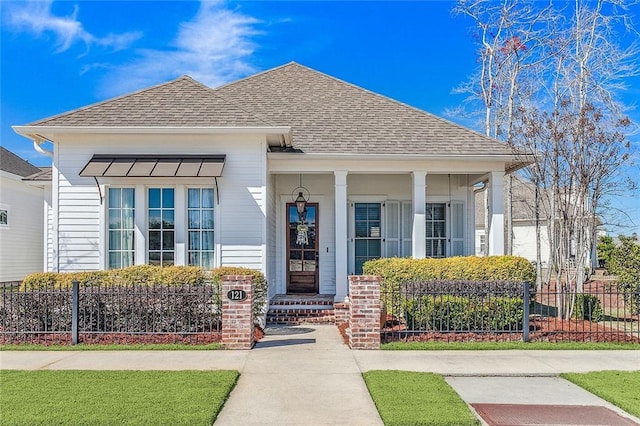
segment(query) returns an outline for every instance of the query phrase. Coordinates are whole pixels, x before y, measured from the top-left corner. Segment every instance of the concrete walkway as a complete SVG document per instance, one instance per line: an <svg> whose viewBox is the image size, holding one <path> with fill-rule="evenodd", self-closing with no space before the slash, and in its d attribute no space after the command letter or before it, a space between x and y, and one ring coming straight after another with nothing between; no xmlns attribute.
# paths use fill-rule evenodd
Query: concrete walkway
<svg viewBox="0 0 640 426"><path fill-rule="evenodd" d="M161 370L201 370L228 369L240 371L241 376L217 420L215 425L378 425L382 423L360 374L370 370L399 370L441 373L468 404L544 404L592 406L606 407L622 416L632 424L640 424L640 419L634 418L582 389L556 377L560 372L582 372L604 370L622 370L631 371L640 369L640 351L352 351L346 348L336 326L315 325L267 330L269 334L250 351L156 351L0 352L0 369Z"/></svg>

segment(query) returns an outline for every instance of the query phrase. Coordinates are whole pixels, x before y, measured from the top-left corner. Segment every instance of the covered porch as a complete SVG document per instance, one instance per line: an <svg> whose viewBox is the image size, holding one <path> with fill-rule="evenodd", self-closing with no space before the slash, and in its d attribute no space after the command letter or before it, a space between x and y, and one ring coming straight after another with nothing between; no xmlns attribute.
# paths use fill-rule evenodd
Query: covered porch
<svg viewBox="0 0 640 426"><path fill-rule="evenodd" d="M411 257L416 258L472 255L475 251L475 217L474 186L484 181L490 192L489 254L504 253L503 200L504 161L491 164L461 160L429 161L378 159L320 161L298 154L299 161L292 161L289 154L270 153L267 183L267 228L266 269L270 284L269 295L331 295L337 303L348 298L348 275L361 275L363 262L382 257ZM302 193L306 205L303 215L298 213L296 199Z"/></svg>

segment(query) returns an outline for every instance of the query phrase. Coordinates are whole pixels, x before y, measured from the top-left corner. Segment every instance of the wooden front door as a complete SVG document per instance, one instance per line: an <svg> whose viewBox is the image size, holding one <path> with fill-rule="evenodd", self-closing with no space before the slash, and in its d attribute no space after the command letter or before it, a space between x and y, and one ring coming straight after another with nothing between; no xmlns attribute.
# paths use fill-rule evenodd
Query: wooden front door
<svg viewBox="0 0 640 426"><path fill-rule="evenodd" d="M287 213L287 253L286 257L287 277L287 294L317 294L319 289L318 282L319 272L318 263L318 203L307 203L306 212L301 223L295 203L288 203L286 207Z"/></svg>

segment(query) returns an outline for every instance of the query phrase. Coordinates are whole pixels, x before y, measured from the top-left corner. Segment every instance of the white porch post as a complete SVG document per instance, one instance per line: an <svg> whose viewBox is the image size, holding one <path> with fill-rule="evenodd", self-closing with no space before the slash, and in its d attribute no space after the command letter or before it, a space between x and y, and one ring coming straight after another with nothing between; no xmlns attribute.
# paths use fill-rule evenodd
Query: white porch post
<svg viewBox="0 0 640 426"><path fill-rule="evenodd" d="M335 301L340 302L344 301L348 294L348 267L347 250L348 244L347 225L348 221L347 206L347 171L342 170L338 171L334 171L335 189L335 242L336 288Z"/></svg>
<svg viewBox="0 0 640 426"><path fill-rule="evenodd" d="M175 226L175 236L174 259L175 265L183 266L186 265L186 226ZM179 224L183 224L187 223L186 216L186 189L185 185L177 184L175 187L175 206L179 207L174 209L175 223Z"/></svg>
<svg viewBox="0 0 640 426"><path fill-rule="evenodd" d="M490 193L489 198L489 232L488 239L489 255L502 255L505 253L504 234L504 171L495 171L490 173L489 186Z"/></svg>
<svg viewBox="0 0 640 426"><path fill-rule="evenodd" d="M426 199L426 171L412 171L413 185L413 220L412 243L412 257L418 259L426 257L426 225L425 221Z"/></svg>

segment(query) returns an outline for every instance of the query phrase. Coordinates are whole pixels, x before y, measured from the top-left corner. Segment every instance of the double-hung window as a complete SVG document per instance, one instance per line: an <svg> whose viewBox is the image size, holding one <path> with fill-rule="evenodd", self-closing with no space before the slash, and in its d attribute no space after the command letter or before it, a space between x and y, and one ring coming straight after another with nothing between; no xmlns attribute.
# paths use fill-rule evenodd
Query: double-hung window
<svg viewBox="0 0 640 426"><path fill-rule="evenodd" d="M426 203L426 257L437 258L443 258L447 256L446 251L447 242L446 221L446 203Z"/></svg>
<svg viewBox="0 0 640 426"><path fill-rule="evenodd" d="M355 203L354 209L355 211L355 274L362 274L362 268L364 263L369 260L380 258L382 253L381 216L381 203Z"/></svg>
<svg viewBox="0 0 640 426"><path fill-rule="evenodd" d="M117 188L111 187L108 192L108 268L111 269L123 268L134 264L134 227L135 205L135 192L134 188Z"/></svg>
<svg viewBox="0 0 640 426"><path fill-rule="evenodd" d="M154 265L168 266L174 264L175 256L175 188L148 188L148 214L147 218L148 226L148 254L149 264Z"/></svg>
<svg viewBox="0 0 640 426"><path fill-rule="evenodd" d="M205 269L213 269L214 265L214 188L188 188L187 206L188 216L188 265L199 266Z"/></svg>

